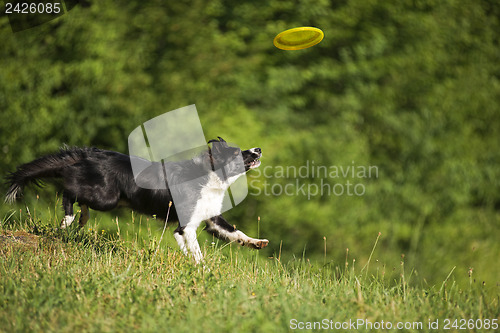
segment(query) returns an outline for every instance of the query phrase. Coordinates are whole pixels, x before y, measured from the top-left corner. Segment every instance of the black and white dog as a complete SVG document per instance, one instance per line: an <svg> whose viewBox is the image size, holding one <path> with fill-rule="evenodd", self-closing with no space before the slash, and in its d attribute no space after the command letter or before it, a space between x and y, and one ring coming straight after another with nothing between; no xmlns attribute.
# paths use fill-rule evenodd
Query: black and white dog
<svg viewBox="0 0 500 333"><path fill-rule="evenodd" d="M156 216L162 219L167 219L168 204L172 201L172 195L167 183L166 189L150 189L138 186L132 170L131 159L136 158L116 152L102 150L95 148L62 148L59 153L44 156L26 164L19 166L16 171L6 176L9 187L5 201L12 202L21 195L23 187L29 183L40 185L42 180L53 181L62 191L65 216L61 223L62 228L68 227L74 220L73 206L75 202L79 204L81 211L79 223L83 227L89 219L89 208L102 211L107 211L123 204L138 212ZM262 155L260 148L254 148L243 151L236 147L230 147L220 136L217 140L209 140L213 147L192 159L179 162L166 162L176 164L171 166L176 180L182 182L184 178L192 178L195 174L206 175L200 179L199 189L184 194L194 199L189 211L189 221L184 227L180 225L174 232L174 236L184 254L190 252L197 263L204 260L196 237L196 231L202 221L206 222L205 230L219 238L253 248L260 249L268 245L268 240L250 238L227 222L221 215L224 193L235 180L247 171L260 165L259 159ZM165 179L163 168L159 162L154 162L142 173L141 181L152 182ZM238 155L243 157L244 169L227 167ZM169 219L178 220L174 204L170 211ZM223 176L213 170L225 169Z"/></svg>

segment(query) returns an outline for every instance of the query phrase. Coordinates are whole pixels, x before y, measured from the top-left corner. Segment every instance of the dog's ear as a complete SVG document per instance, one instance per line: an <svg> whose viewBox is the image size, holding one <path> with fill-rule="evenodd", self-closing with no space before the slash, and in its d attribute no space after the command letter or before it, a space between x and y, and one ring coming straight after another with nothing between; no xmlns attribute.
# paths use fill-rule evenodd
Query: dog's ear
<svg viewBox="0 0 500 333"><path fill-rule="evenodd" d="M212 155L212 151L216 153L218 153L220 149L220 145L219 140L215 139L212 139L208 141L209 148L209 152L211 156ZM212 147L210 147L210 144L212 144Z"/></svg>
<svg viewBox="0 0 500 333"><path fill-rule="evenodd" d="M220 145L220 141L217 139L212 139L208 141L208 150L211 161L213 162L213 160L212 159L214 154L216 155L220 154L220 149L221 149ZM212 144L212 147L210 147L210 144Z"/></svg>
<svg viewBox="0 0 500 333"><path fill-rule="evenodd" d="M227 148L228 146L227 142L222 138L219 136L218 138L220 143L222 147Z"/></svg>
<svg viewBox="0 0 500 333"><path fill-rule="evenodd" d="M226 142L222 137L218 136L218 139L212 139L208 141L208 143L212 143L216 142L221 143L226 143Z"/></svg>
<svg viewBox="0 0 500 333"><path fill-rule="evenodd" d="M222 148L226 148L228 147L227 143L224 139L219 136L218 139L212 139L208 141L208 144L212 143L213 145L212 144L214 150L218 151Z"/></svg>

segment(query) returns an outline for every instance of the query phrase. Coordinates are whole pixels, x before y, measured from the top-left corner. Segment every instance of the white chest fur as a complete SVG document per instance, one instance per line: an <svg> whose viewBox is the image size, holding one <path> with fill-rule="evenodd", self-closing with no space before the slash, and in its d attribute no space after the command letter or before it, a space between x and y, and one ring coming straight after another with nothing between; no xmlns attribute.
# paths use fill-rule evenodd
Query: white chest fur
<svg viewBox="0 0 500 333"><path fill-rule="evenodd" d="M215 172L211 172L208 177L208 182L201 190L199 199L191 217L191 221L202 221L221 214L222 206L225 192L229 186L236 179L231 179L225 182L220 179Z"/></svg>

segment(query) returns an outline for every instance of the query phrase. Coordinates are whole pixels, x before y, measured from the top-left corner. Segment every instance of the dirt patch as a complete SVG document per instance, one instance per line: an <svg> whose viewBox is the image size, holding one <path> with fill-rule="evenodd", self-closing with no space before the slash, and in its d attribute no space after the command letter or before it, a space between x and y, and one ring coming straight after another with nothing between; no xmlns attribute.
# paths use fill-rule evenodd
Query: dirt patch
<svg viewBox="0 0 500 333"><path fill-rule="evenodd" d="M33 248L37 248L40 238L39 236L29 233L25 231L2 231L2 234L0 236L0 247L2 247L10 245L26 247Z"/></svg>

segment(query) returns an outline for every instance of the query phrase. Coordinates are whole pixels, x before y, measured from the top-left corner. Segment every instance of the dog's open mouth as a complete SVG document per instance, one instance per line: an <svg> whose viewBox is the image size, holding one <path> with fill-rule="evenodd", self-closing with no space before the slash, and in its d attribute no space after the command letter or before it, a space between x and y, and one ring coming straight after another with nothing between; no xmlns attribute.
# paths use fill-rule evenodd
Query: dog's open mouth
<svg viewBox="0 0 500 333"><path fill-rule="evenodd" d="M259 159L260 158L258 158L254 160L249 163L248 166L251 169L256 168L260 166L261 162Z"/></svg>
<svg viewBox="0 0 500 333"><path fill-rule="evenodd" d="M245 164L245 169L246 171L259 167L261 163L260 158L262 157L262 153L261 148L256 147L258 148L252 148L248 150L242 152Z"/></svg>

